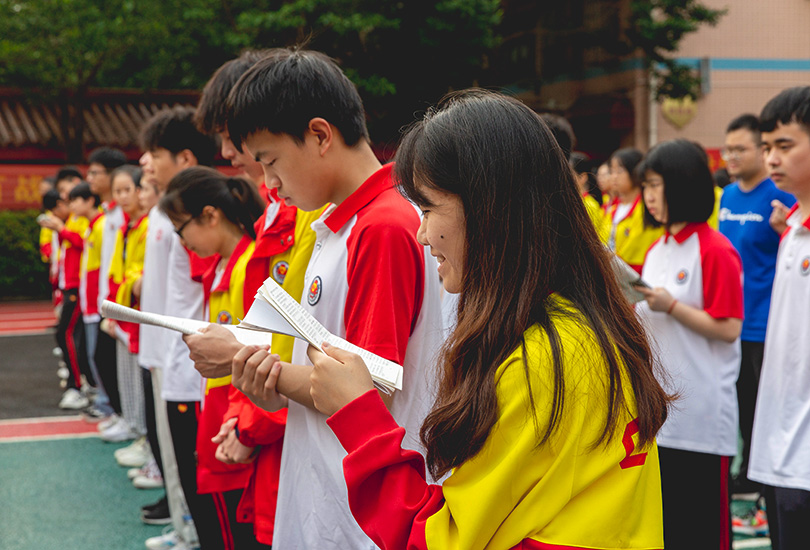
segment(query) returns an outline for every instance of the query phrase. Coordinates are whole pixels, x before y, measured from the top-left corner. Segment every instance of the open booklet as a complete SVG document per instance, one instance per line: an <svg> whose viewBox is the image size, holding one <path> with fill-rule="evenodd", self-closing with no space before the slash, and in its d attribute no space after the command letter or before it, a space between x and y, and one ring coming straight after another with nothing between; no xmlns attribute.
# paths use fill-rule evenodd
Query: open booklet
<svg viewBox="0 0 810 550"><path fill-rule="evenodd" d="M615 275L626 298L632 303L640 302L644 299L644 295L637 290L637 287L651 288L633 268L615 254L611 252L612 258L612 268Z"/></svg>
<svg viewBox="0 0 810 550"><path fill-rule="evenodd" d="M314 347L322 351L321 344L325 343L357 354L363 359L377 388L389 394L396 390L402 390L403 370L401 366L357 346L329 332L293 298L271 278L268 278L259 289L252 305L239 325L220 325L232 332L240 343L247 345L261 345L270 343L269 333L283 334L304 340ZM138 311L106 300L102 303L102 315L111 319L158 326L188 334L193 334L208 326L207 322Z"/></svg>

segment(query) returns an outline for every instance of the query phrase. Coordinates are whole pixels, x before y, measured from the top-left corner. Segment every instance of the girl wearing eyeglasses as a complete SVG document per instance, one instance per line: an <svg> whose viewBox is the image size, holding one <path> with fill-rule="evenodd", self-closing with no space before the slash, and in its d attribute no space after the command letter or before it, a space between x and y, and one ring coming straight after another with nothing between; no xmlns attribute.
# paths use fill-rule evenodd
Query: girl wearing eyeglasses
<svg viewBox="0 0 810 550"><path fill-rule="evenodd" d="M174 176L159 203L160 209L169 217L185 247L204 258L213 257L211 264L202 277L205 316L209 322L217 324L237 324L245 315L243 296L246 266L255 246L254 224L264 212L265 205L254 185L244 178L230 178L213 169L205 167L191 167ZM206 379L196 439L197 469L195 493L211 496L191 512L196 525L219 525L224 540L233 540L234 548L265 548L256 541L253 524L239 522L237 507L253 473L253 460L238 464L235 456L229 456L222 446L212 441L228 418L232 394L237 391L231 386L231 376Z"/></svg>

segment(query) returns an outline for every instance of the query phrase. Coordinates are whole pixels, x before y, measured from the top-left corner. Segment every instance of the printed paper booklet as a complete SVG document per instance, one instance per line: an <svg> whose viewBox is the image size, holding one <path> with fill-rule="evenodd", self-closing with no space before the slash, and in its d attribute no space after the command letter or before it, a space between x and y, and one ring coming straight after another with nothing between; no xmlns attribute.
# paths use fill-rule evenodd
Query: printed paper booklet
<svg viewBox="0 0 810 550"><path fill-rule="evenodd" d="M268 278L259 289L252 305L239 325L220 325L232 332L240 343L247 345L261 345L270 343L269 333L283 334L304 340L314 347L322 351L321 344L325 342L332 346L356 353L364 360L378 389L387 393L402 389L403 370L401 366L357 346L329 332L293 298L271 278ZM211 323L202 321L138 311L106 300L102 305L102 315L111 319L153 325L193 335Z"/></svg>

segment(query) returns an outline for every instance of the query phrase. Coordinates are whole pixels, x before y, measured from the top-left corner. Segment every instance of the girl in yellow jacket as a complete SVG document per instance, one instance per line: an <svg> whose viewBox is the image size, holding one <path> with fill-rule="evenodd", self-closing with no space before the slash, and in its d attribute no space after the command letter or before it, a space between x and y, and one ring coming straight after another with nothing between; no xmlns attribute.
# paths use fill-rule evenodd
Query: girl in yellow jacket
<svg viewBox="0 0 810 550"><path fill-rule="evenodd" d="M571 172L539 118L519 101L491 92L472 90L452 95L410 129L397 153L396 177L404 193L425 213L416 238L437 258L445 291L459 294L458 320L440 358L438 392L420 433L427 457L400 447L404 432L391 417L360 357L327 345L325 354L312 349L311 397L348 454L342 461L351 510L358 523L380 548L449 549L659 549L663 547L661 490L655 434L665 420L669 398L654 377L653 358L643 330L611 273L609 254L591 229ZM425 482L425 468L437 479L450 474L441 486Z"/></svg>
<svg viewBox="0 0 810 550"><path fill-rule="evenodd" d="M148 220L147 213L140 206L139 195L142 171L137 167L126 165L115 170L111 176L113 198L122 208L125 220L118 232L109 270L109 297L120 304L138 309L139 301L136 282L142 277ZM146 435L146 418L143 377L137 358L139 345L137 324L121 322L108 324L106 330L117 338L117 367L118 385L121 398L122 417L130 431L123 428L115 431L114 439L120 441Z"/></svg>
<svg viewBox="0 0 810 550"><path fill-rule="evenodd" d="M608 207L606 213L608 232L608 247L640 274L647 251L656 240L663 235L663 229L645 226L644 221L643 206L641 202L641 189L640 180L634 172L643 157L641 152L632 148L624 148L613 153L610 160L610 165L613 188L616 198Z"/></svg>

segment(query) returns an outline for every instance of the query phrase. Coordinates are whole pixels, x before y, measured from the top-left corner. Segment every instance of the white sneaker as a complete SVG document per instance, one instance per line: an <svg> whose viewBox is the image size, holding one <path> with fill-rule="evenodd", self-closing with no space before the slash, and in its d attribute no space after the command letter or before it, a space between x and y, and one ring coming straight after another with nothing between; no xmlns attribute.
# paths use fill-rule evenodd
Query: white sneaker
<svg viewBox="0 0 810 550"><path fill-rule="evenodd" d="M192 550L192 547L182 540L175 530L171 530L159 536L149 538L145 542L146 548L150 550Z"/></svg>
<svg viewBox="0 0 810 550"><path fill-rule="evenodd" d="M143 468L134 467L127 470L127 478L131 481L136 477L144 475L145 473Z"/></svg>
<svg viewBox="0 0 810 550"><path fill-rule="evenodd" d="M97 428L99 432L101 432L109 428L120 420L120 417L114 413L106 419L101 421L97 424Z"/></svg>
<svg viewBox="0 0 810 550"><path fill-rule="evenodd" d="M69 388L64 392L59 404L59 409L80 410L89 406L90 402L80 391L74 388Z"/></svg>
<svg viewBox="0 0 810 550"><path fill-rule="evenodd" d="M127 467L142 467L151 457L151 450L145 437L143 435L130 445L121 449L117 449L114 453L115 459L120 466Z"/></svg>
<svg viewBox="0 0 810 550"><path fill-rule="evenodd" d="M128 424L124 419L120 419L120 420L105 430L102 430L100 434L101 439L108 442L121 442L131 440L136 438L136 434L131 430Z"/></svg>
<svg viewBox="0 0 810 550"><path fill-rule="evenodd" d="M139 489L155 489L164 487L164 482L156 462L152 459L143 469L143 475L139 475L133 478L132 481L133 486Z"/></svg>

